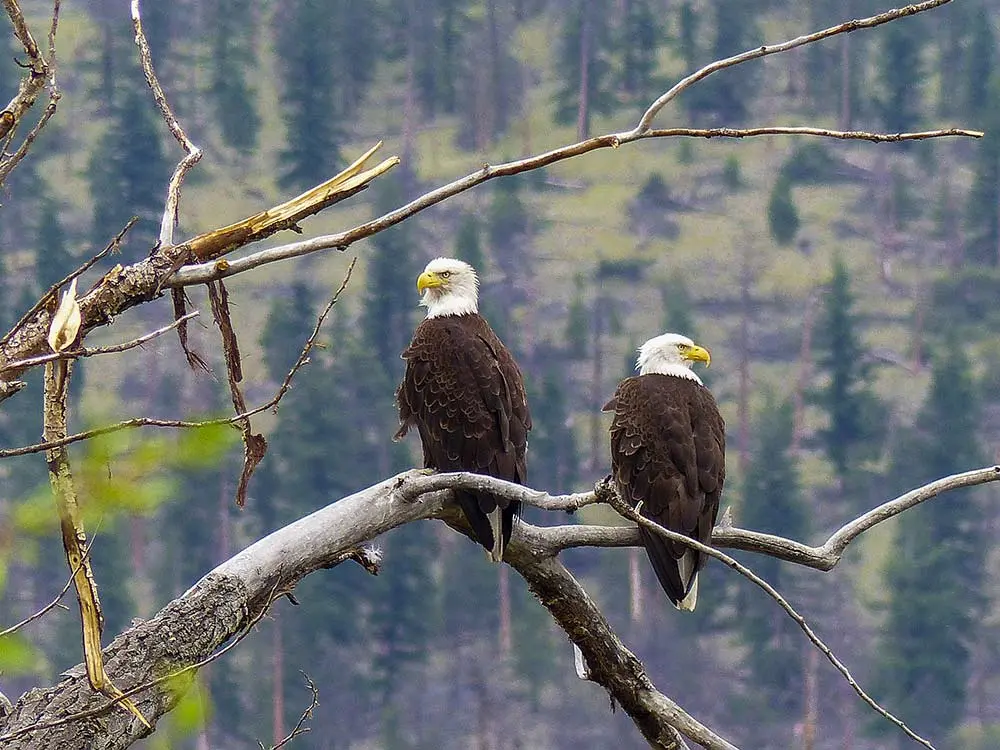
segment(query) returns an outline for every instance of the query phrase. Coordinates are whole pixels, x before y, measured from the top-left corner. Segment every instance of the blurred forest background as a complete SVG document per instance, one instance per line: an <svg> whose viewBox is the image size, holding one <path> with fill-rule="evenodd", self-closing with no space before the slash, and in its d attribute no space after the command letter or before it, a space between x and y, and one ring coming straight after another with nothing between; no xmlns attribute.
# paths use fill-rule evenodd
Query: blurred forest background
<svg viewBox="0 0 1000 750"><path fill-rule="evenodd" d="M419 461L417 441L392 444L400 354L419 318L414 277L432 256L462 256L481 270L483 310L527 372L534 421L529 458L530 485L556 493L586 489L608 472L605 403L644 339L666 330L684 332L713 351L707 377L728 422L729 477L724 498L739 525L816 543L856 514L925 481L995 461L1000 420L1000 78L996 0L962 0L933 12L718 73L689 90L659 116L657 126L803 125L896 132L951 125L983 129L987 138L883 145L790 137L647 141L480 186L348 250L362 260L322 342L276 414L258 419L272 445L241 511L232 502L241 448L218 434L120 433L80 447L107 638L185 590L214 565L274 528ZM864 0L837 3L782 0L284 0L176 0L143 3L154 59L173 105L206 158L188 177L181 206L181 238L240 219L328 178L378 139L404 163L355 199L304 224L308 236L343 229L475 169L605 132L629 129L654 96L703 63L889 7ZM247 748L286 734L310 700L301 670L320 690L311 730L290 746L304 749L640 748L644 743L627 718L611 712L603 690L574 676L570 645L507 567L490 567L480 549L437 522L413 524L387 535L381 576L346 567L312 575L237 648L202 672L199 687L145 748ZM943 496L866 535L829 575L750 556L745 560L799 607L877 699L942 747L1000 747L1000 498L989 488ZM0 210L0 329L5 331L48 285L105 245L134 212L141 217L118 261L141 258L155 241L169 172L178 157L138 69L125 2L67 3L60 23L59 113L5 187ZM640 551L583 549L563 555L664 692L743 748L793 748L816 726L816 748L897 748L902 737L865 707L771 601L739 576L710 563L695 615L671 609ZM189 371L172 336L117 358L86 361L77 368L74 429L136 415L183 418L222 414L228 407L216 337L206 318L195 345L216 367L216 378ZM331 250L241 276L230 284L251 404L270 398L346 269L350 257ZM42 455L0 463L0 621L7 626L51 600L67 578ZM0 649L0 690L13 697L82 660L74 601ZM40 374L0 411L0 446L34 443L41 434ZM91 344L124 340L171 320L167 298L136 309ZM592 506L574 518L527 512L535 523L618 523L610 510ZM0 70L8 98L21 74L10 34ZM24 9L40 21L51 8L33 0ZM200 289L190 289L194 307L208 310Z"/></svg>

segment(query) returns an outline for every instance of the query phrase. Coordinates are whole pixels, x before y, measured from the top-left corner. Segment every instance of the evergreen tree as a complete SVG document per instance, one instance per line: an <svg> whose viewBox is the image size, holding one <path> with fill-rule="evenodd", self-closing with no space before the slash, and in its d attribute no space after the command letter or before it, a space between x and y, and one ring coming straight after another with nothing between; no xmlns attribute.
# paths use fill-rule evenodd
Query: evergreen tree
<svg viewBox="0 0 1000 750"><path fill-rule="evenodd" d="M250 156L255 149L261 125L261 118L256 106L256 92L253 80L258 69L256 46L256 0L214 0L207 5L207 27L212 33L213 64L208 69L209 80L208 93L214 107L214 118L226 143L242 156Z"/></svg>
<svg viewBox="0 0 1000 750"><path fill-rule="evenodd" d="M614 102L610 89L611 66L608 60L611 42L608 21L610 15L607 0L572 0L563 20L558 49L557 68L559 72L560 87L556 94L555 121L561 124L578 123L578 137L585 138L589 133L591 115L596 114L607 114L612 111Z"/></svg>
<svg viewBox="0 0 1000 750"><path fill-rule="evenodd" d="M692 313L692 300L686 283L682 275L678 272L674 272L660 287L660 293L663 311L662 324L662 331L679 333L696 340L697 335Z"/></svg>
<svg viewBox="0 0 1000 750"><path fill-rule="evenodd" d="M741 521L747 528L795 539L804 539L808 532L806 509L802 500L796 460L791 451L793 432L793 408L789 399L777 404L770 392L756 422L756 443L742 493ZM770 599L754 587L743 586L739 589L740 597L737 625L746 648L745 658L760 698L757 710L766 711L775 720L801 712L802 699L803 647L800 630ZM789 580L790 567L773 557L754 558L752 566L757 573L787 597L794 592L794 580Z"/></svg>
<svg viewBox="0 0 1000 750"><path fill-rule="evenodd" d="M624 19L621 25L618 45L621 52L621 64L615 68L620 74L619 88L645 109L656 88L654 77L657 66L657 56L663 31L662 26L650 0L630 0L626 3Z"/></svg>
<svg viewBox="0 0 1000 750"><path fill-rule="evenodd" d="M156 116L155 107L145 88L129 84L117 95L120 101L112 106L109 127L99 139L90 159L89 176L93 201L93 223L91 237L93 244L103 246L136 214L140 220L126 237L125 246L131 249L132 259L147 254L157 242L165 189L170 172L160 139L160 122Z"/></svg>
<svg viewBox="0 0 1000 750"><path fill-rule="evenodd" d="M679 52L688 72L694 72L700 59L700 53L698 45L699 33L699 17L695 10L691 0L683 0L680 4L678 10L678 42Z"/></svg>
<svg viewBox="0 0 1000 750"><path fill-rule="evenodd" d="M890 593L881 642L876 653L874 688L881 699L925 736L945 736L963 718L970 663L970 649L985 611L985 555L989 542L975 493L946 502L930 501L902 515L896 525L896 539L886 567L886 590ZM983 452L978 438L979 398L968 359L957 338L949 338L934 362L929 393L912 430L904 432L893 451L892 472L898 491L903 491L940 477L982 466ZM872 728L882 733L886 728L880 724Z"/></svg>
<svg viewBox="0 0 1000 750"><path fill-rule="evenodd" d="M40 201L36 244L35 275L40 292L46 290L73 270L75 266L75 260L68 247L68 239L59 217L59 204L46 189Z"/></svg>
<svg viewBox="0 0 1000 750"><path fill-rule="evenodd" d="M481 240L481 233L479 221L474 213L469 212L463 215L455 237L455 257L472 265L478 272L482 273L486 266L486 262Z"/></svg>
<svg viewBox="0 0 1000 750"><path fill-rule="evenodd" d="M562 376L551 370L536 388L533 380L529 380L529 401L531 405L533 426L531 434L531 485L554 494L571 492L578 478L580 459L571 421L572 417Z"/></svg>
<svg viewBox="0 0 1000 750"><path fill-rule="evenodd" d="M981 4L975 11L971 28L971 38L968 45L967 62L964 79L966 113L974 122L984 120L990 105L990 83L994 75L996 63L996 44L994 36L992 18L985 5ZM953 102L954 91L943 91L942 99L948 102Z"/></svg>
<svg viewBox="0 0 1000 750"><path fill-rule="evenodd" d="M776 181L770 196L767 209L768 224L770 233L775 242L783 246L791 243L798 232L801 222L792 195L792 181L787 175L781 174Z"/></svg>
<svg viewBox="0 0 1000 750"><path fill-rule="evenodd" d="M752 65L742 65L725 71L720 75L712 75L686 93L688 112L707 114L729 125L746 118L748 103L756 92L760 67ZM760 10L758 4L744 0L711 0L715 24L715 33L712 49L712 59L722 59L742 52L759 44L759 33L756 20Z"/></svg>
<svg viewBox="0 0 1000 750"><path fill-rule="evenodd" d="M968 261L975 264L993 266L1000 262L1000 213L997 209L1000 201L1000 122L1000 75L995 75L990 82L990 95L984 103L985 107L983 126L985 137L976 145L977 151L974 166L974 176L966 207L965 236L965 254Z"/></svg>
<svg viewBox="0 0 1000 750"><path fill-rule="evenodd" d="M301 280L297 280L292 284L289 295L276 295L260 336L260 344L263 350L265 367L271 379L276 382L281 382L300 354L303 346L315 324L315 317L313 313L313 296L307 284Z"/></svg>
<svg viewBox="0 0 1000 750"><path fill-rule="evenodd" d="M924 78L922 58L922 25L918 19L902 19L885 27L881 42L878 46L878 77L881 88L878 104L882 121L889 132L903 132L916 129L922 118L922 97L920 86ZM902 141L900 148L908 148L910 144Z"/></svg>
<svg viewBox="0 0 1000 750"><path fill-rule="evenodd" d="M285 147L282 152L279 185L284 189L305 189L321 182L334 174L340 158L342 111L336 106L336 87L340 69L341 56L334 43L336 39L336 19L325 0L291 0L283 7L287 14L283 23L277 25L276 48L284 69L281 98L287 132Z"/></svg>
<svg viewBox="0 0 1000 750"><path fill-rule="evenodd" d="M832 275L824 300L823 311L816 327L815 338L818 370L824 381L814 395L827 414L828 425L819 433L827 454L841 483L859 474L864 458L874 458L883 433L885 407L871 390L869 382L871 368L861 338L860 326L853 308L854 298L850 286L850 275L842 259L836 258L833 264Z"/></svg>
<svg viewBox="0 0 1000 750"><path fill-rule="evenodd" d="M362 324L366 342L375 353L377 361L392 380L402 376L403 364L399 355L408 344L412 334L412 324L417 299L414 285L418 270L415 260L415 235L419 226L410 220L378 234L372 240L373 248L366 268L367 280L365 308ZM395 174L395 179L380 180L372 189L375 210L378 215L403 204L406 173Z"/></svg>
<svg viewBox="0 0 1000 750"><path fill-rule="evenodd" d="M581 359L586 357L591 336L592 318L585 294L586 282L583 274L578 273L574 278L574 295L570 303L566 323L565 338L569 357L573 359Z"/></svg>

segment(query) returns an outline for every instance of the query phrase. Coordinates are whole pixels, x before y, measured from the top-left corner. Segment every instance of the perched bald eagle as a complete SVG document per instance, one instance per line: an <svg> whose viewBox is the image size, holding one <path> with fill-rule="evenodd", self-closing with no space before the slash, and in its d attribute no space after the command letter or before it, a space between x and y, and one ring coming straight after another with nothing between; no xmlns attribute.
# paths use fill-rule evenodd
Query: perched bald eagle
<svg viewBox="0 0 1000 750"><path fill-rule="evenodd" d="M394 439L400 439L415 425L421 438L425 467L443 471L471 471L523 484L526 480L526 448L531 422L522 375L513 357L478 311L478 278L472 266L456 259L438 258L431 261L417 279L417 291L423 295L420 304L428 309L426 319L417 326L411 344L401 353L407 368L396 394L401 426ZM456 492L458 501L477 538L495 562L501 561L521 506L486 493Z"/></svg>
<svg viewBox="0 0 1000 750"><path fill-rule="evenodd" d="M648 340L640 347L637 364L638 376L621 380L613 399L602 410L615 412L610 430L613 479L621 496L644 516L671 530L709 544L716 519L725 476L725 425L712 395L691 367L695 361L710 363L710 353L684 336L668 333ZM705 564L706 556L680 543L676 543L640 526L640 536L659 582L676 607L690 611L695 609L698 589L697 573Z"/></svg>

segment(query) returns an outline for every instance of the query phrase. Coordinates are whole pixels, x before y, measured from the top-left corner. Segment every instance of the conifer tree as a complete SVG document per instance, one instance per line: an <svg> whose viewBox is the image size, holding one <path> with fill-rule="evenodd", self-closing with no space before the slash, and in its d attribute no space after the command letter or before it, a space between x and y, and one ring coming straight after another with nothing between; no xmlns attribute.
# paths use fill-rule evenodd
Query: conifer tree
<svg viewBox="0 0 1000 750"><path fill-rule="evenodd" d="M984 4L980 4L974 13L970 31L972 36L968 43L967 62L964 75L965 107L968 116L974 121L981 121L986 115L987 110L990 106L990 84L996 68L996 46L991 15ZM953 101L953 91L944 91L942 98L949 102Z"/></svg>
<svg viewBox="0 0 1000 750"><path fill-rule="evenodd" d="M970 665L970 649L984 614L985 552L989 546L976 493L968 490L946 502L930 501L902 515L896 525L896 538L885 571L888 600L880 645L876 652L874 693L925 736L944 737L963 718ZM979 396L968 359L957 338L949 338L934 360L930 389L913 429L903 432L893 451L892 472L899 493L940 477L982 466L984 453L979 441ZM872 729L882 733L887 729L880 724Z"/></svg>
<svg viewBox="0 0 1000 750"><path fill-rule="evenodd" d="M592 114L606 114L612 112L613 100L610 89L611 66L608 60L611 42L608 20L610 14L607 0L573 0L564 15L558 50L559 89L556 95L555 121L561 124L577 123L579 138L589 135Z"/></svg>
<svg viewBox="0 0 1000 750"><path fill-rule="evenodd" d="M324 0L291 0L284 5L285 21L277 25L276 47L284 69L281 98L286 127L286 143L281 155L279 185L284 189L304 189L317 184L336 173L340 158L342 112L336 105L336 88L341 58L334 44L336 37L335 17Z"/></svg>
<svg viewBox="0 0 1000 750"><path fill-rule="evenodd" d="M1000 212L996 209L1000 201L1000 130L1000 101L997 97L1000 92L1000 75L994 75L990 82L990 95L984 104L983 127L985 134L982 142L977 145L973 182L966 205L965 238L965 256L968 261L977 265L994 266L1000 263Z"/></svg>
<svg viewBox="0 0 1000 750"><path fill-rule="evenodd" d="M654 93L655 84L654 77L657 66L657 55L663 31L661 24L650 0L630 0L626 3L624 19L621 25L618 43L621 56L621 64L617 67L620 77L619 88L644 109Z"/></svg>
<svg viewBox="0 0 1000 750"><path fill-rule="evenodd" d="M888 24L877 47L878 52L877 65L881 92L878 99L878 106L882 121L889 132L902 132L915 129L922 119L923 97L919 86L923 80L922 41L922 25L918 19L902 19L900 23ZM909 148L909 142L903 142L898 145L903 149Z"/></svg>
<svg viewBox="0 0 1000 750"><path fill-rule="evenodd" d="M855 311L848 269L841 258L834 259L831 279L823 303L823 310L815 331L817 369L823 381L814 394L827 415L828 425L819 433L827 454L841 483L859 474L863 459L877 457L883 430L885 408L872 391L869 382L871 369L861 337L861 332Z"/></svg>
<svg viewBox="0 0 1000 750"><path fill-rule="evenodd" d="M770 196L767 208L767 215L769 230L772 237L779 245L788 245L793 241L800 227L800 219L792 195L792 181L786 174L780 174L776 180Z"/></svg>
<svg viewBox="0 0 1000 750"><path fill-rule="evenodd" d="M554 494L571 492L579 476L579 453L571 422L571 412L561 376L550 370L536 387L531 387L535 380L529 380L529 401L531 405L533 426L531 437L531 485Z"/></svg>
<svg viewBox="0 0 1000 750"><path fill-rule="evenodd" d="M367 344L372 348L376 359L391 380L402 376L403 364L399 355L410 341L418 298L414 287L419 268L416 259L414 235L419 226L410 220L378 234L372 240L373 247L367 266L367 287L362 327ZM398 174L387 180L381 180L371 189L376 213L380 214L397 207L404 202L407 173L397 170Z"/></svg>
<svg viewBox="0 0 1000 750"><path fill-rule="evenodd" d="M250 156L255 149L262 120L256 106L256 91L253 83L258 66L256 47L256 25L258 20L255 13L257 0L215 0L207 5L208 27L212 35L213 63L208 69L209 80L208 93L214 106L214 118L226 143L242 156Z"/></svg>
<svg viewBox="0 0 1000 750"><path fill-rule="evenodd" d="M263 350L265 367L271 379L276 382L280 382L297 359L315 322L313 311L313 296L307 283L302 280L296 280L292 284L288 295L276 295L260 336L260 344Z"/></svg>
<svg viewBox="0 0 1000 750"><path fill-rule="evenodd" d="M789 399L778 403L769 392L755 428L756 442L743 489L740 515L742 524L753 530L803 540L808 534L807 517L801 494L796 460L791 451L793 432L793 409ZM740 587L738 627L746 648L745 657L754 684L762 693L758 710L766 710L774 719L800 712L803 665L803 645L798 627L777 608L772 600L753 587ZM794 595L794 580L790 580L790 566L772 557L764 556L753 560L754 571L786 596Z"/></svg>
<svg viewBox="0 0 1000 750"><path fill-rule="evenodd" d="M59 204L47 189L43 194L39 203L39 213L36 244L35 275L39 291L43 291L70 273L74 267L74 258L68 247L68 238L59 217Z"/></svg>
<svg viewBox="0 0 1000 750"><path fill-rule="evenodd" d="M148 253L158 239L164 192L170 172L160 138L161 124L156 115L155 106L145 87L130 85L124 87L111 109L109 127L99 139L90 160L88 174L94 199L91 238L94 245L103 246L136 214L140 220L126 237L125 246L130 249L133 259Z"/></svg>

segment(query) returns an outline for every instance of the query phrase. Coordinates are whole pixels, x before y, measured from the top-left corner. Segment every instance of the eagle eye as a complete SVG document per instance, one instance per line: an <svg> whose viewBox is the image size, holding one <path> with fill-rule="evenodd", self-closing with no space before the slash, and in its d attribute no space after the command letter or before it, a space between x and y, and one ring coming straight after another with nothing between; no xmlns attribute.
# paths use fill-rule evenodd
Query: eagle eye
<svg viewBox="0 0 1000 750"><path fill-rule="evenodd" d="M452 275L452 271L442 271L439 275L443 278L448 278Z"/></svg>

